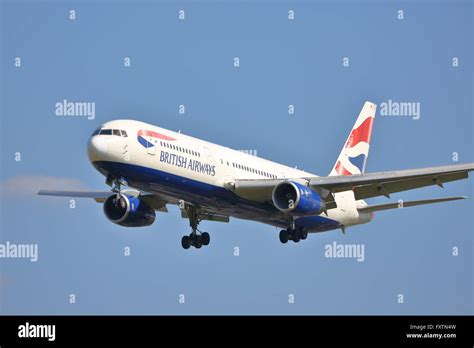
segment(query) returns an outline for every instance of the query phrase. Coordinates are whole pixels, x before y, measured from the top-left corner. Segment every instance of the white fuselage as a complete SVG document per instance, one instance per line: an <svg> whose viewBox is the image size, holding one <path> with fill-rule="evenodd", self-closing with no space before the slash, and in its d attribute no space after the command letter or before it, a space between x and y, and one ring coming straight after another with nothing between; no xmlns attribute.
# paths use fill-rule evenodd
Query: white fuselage
<svg viewBox="0 0 474 348"><path fill-rule="evenodd" d="M111 130L110 134L98 134L91 137L88 149L89 159L94 163L109 162L121 165L131 165L142 168L147 168L172 175L175 187L177 178L185 183L189 180L221 188L237 179L291 179L315 177L316 175L258 157L162 128L134 120L115 120L103 124L99 129L106 130ZM363 223L370 221L370 214L359 214L357 208L367 204L363 201L356 201L352 190L335 194L337 208L328 210L327 218L334 220L345 226ZM149 174L145 169L143 181L149 180ZM245 218L245 214L236 213L231 215L241 218ZM132 182L137 182L140 173L136 173ZM186 185L182 185L183 199L186 192ZM154 186L150 185L147 190L153 191ZM157 185L157 192L162 193Z"/></svg>

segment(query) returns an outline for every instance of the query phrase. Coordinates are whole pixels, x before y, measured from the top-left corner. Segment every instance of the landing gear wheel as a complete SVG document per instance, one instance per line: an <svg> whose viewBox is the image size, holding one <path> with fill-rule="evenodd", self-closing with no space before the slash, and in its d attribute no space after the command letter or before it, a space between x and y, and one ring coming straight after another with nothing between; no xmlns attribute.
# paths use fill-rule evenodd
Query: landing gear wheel
<svg viewBox="0 0 474 348"><path fill-rule="evenodd" d="M202 238L200 235L195 235L193 239L194 239L193 244L194 242L194 247L198 249L202 247L203 243Z"/></svg>
<svg viewBox="0 0 474 348"><path fill-rule="evenodd" d="M298 243L300 241L301 237L301 232L297 229L293 231L293 236L292 240L296 243Z"/></svg>
<svg viewBox="0 0 474 348"><path fill-rule="evenodd" d="M206 246L209 245L210 241L210 237L209 233L205 232L201 234L202 244L202 245Z"/></svg>
<svg viewBox="0 0 474 348"><path fill-rule="evenodd" d="M288 234L287 230L281 230L279 234L279 236L280 242L284 244L288 242L289 238L289 234Z"/></svg>
<svg viewBox="0 0 474 348"><path fill-rule="evenodd" d="M307 237L308 236L308 232L303 230L301 232L301 240L305 240Z"/></svg>
<svg viewBox="0 0 474 348"><path fill-rule="evenodd" d="M181 242L183 248L185 249L189 249L191 245L191 238L188 236L183 236Z"/></svg>

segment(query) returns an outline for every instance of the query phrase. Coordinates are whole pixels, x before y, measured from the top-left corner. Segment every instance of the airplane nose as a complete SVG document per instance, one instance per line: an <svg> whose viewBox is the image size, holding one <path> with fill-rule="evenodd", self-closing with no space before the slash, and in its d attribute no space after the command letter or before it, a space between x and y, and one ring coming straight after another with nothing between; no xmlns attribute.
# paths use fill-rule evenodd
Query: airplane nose
<svg viewBox="0 0 474 348"><path fill-rule="evenodd" d="M108 144L107 140L100 136L95 135L91 137L88 144L88 156L91 162L99 161L104 160L106 155L107 155L108 149Z"/></svg>

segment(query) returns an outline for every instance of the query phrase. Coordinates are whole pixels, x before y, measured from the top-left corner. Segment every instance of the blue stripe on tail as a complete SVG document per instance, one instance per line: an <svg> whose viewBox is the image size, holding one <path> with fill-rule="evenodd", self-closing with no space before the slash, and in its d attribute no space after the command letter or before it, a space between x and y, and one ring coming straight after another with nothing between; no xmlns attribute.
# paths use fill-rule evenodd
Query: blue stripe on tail
<svg viewBox="0 0 474 348"><path fill-rule="evenodd" d="M348 158L351 163L359 169L361 173L363 173L364 165L366 160L366 156L363 154L361 154L355 157L350 157Z"/></svg>

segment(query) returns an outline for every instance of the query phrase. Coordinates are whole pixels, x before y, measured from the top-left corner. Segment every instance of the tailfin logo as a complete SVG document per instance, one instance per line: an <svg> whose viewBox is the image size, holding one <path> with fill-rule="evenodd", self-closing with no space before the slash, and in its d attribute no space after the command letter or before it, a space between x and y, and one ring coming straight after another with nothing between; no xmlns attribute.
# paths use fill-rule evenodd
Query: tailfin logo
<svg viewBox="0 0 474 348"><path fill-rule="evenodd" d="M338 175L347 175L360 174L364 173L370 142L374 117L372 116L367 116L365 120L352 130L345 145L343 152L344 156L335 164L335 170ZM344 165L340 162L343 161Z"/></svg>

